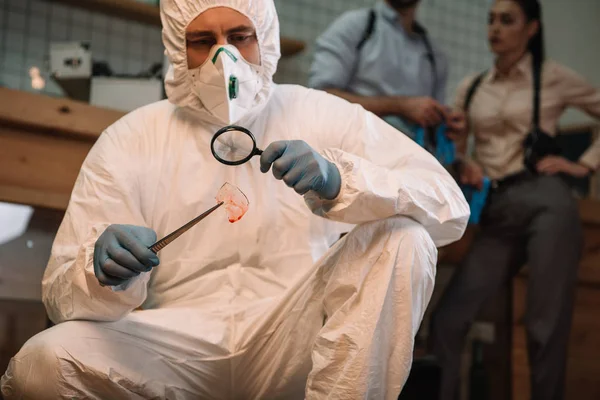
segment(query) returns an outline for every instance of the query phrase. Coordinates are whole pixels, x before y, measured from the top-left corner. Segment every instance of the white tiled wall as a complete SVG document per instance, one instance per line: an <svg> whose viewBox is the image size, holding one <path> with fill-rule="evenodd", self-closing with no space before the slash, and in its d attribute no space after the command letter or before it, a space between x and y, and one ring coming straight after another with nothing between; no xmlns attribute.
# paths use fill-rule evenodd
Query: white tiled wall
<svg viewBox="0 0 600 400"><path fill-rule="evenodd" d="M419 19L427 28L432 38L445 50L450 62L450 71L448 91L449 100L451 102L455 88L462 78L471 73L482 71L489 67L492 60L487 47L486 34L487 16L490 0L422 0L419 11ZM308 71L312 60L313 44L318 35L322 33L332 21L345 11L370 6L381 0L275 0L281 21L281 30L284 35L304 40L308 45L307 51L301 55L282 61L276 79L279 82L306 84Z"/></svg>
<svg viewBox="0 0 600 400"><path fill-rule="evenodd" d="M600 89L600 47L597 42L600 37L600 0L581 0L566 2L559 0L543 0L546 49L549 57L568 66L580 74L594 86ZM581 112L570 109L560 121L565 125L587 123L595 121Z"/></svg>
<svg viewBox="0 0 600 400"><path fill-rule="evenodd" d="M450 70L448 84L448 101L453 100L455 88L465 76L488 69L492 63L492 57L489 51L487 41L487 25L490 0L422 0L419 19L427 28L431 36L446 53L449 59Z"/></svg>
<svg viewBox="0 0 600 400"><path fill-rule="evenodd" d="M116 74L136 74L156 63L162 63L163 55L160 28L115 18L44 0L0 0L0 85L17 89L33 91L28 72L30 67L36 66L41 70L47 84L44 93L61 96L61 89L48 77L48 48L51 41L90 41L94 61L106 61Z"/></svg>

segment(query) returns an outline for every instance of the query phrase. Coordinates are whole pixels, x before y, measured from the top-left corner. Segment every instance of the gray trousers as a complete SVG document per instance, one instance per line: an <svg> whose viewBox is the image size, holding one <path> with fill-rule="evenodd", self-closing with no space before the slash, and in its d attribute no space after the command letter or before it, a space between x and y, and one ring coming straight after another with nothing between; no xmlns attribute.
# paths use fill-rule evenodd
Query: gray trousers
<svg viewBox="0 0 600 400"><path fill-rule="evenodd" d="M578 265L580 260L583 240L577 205L568 187L559 177L533 176L499 188L491 193L482 216L481 228L462 266L457 270L432 316L431 329L433 351L442 366L441 400L455 400L459 381L460 361L466 335L470 326L484 302L494 295L526 264L530 270L530 278L528 282L525 324L531 373L531 400L564 399L567 350L573 310Z"/></svg>

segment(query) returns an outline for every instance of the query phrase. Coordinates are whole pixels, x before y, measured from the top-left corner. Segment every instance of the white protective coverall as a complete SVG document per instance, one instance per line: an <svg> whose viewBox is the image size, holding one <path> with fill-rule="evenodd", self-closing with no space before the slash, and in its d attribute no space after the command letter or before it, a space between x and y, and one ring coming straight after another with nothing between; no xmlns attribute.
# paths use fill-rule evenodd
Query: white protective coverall
<svg viewBox="0 0 600 400"><path fill-rule="evenodd" d="M296 86L276 85L271 81L279 56L279 28L273 0L162 0L163 38L172 66L165 82L169 99L131 112L104 132L86 158L75 185L66 215L57 235L43 282L43 299L51 319L58 325L31 338L13 359L1 382L4 398L68 399L396 399L408 375L412 359L413 340L433 290L437 247L460 239L470 213L460 189L436 160L408 138L362 108L325 93ZM185 27L199 14L214 6L226 6L245 14L256 26L263 68L261 89L252 112L237 123L253 131L260 149L277 140L303 140L340 168L342 187L338 198L326 202L311 194L301 197L271 174L260 173L258 156L240 167L223 166L211 156L210 141L218 127L191 90L186 62ZM232 225L220 209L159 253L161 264L151 272L136 277L124 291L101 286L93 273L94 242L109 224L128 224L151 227L161 238L215 204L215 194L226 181L242 188L250 201L250 209L242 220ZM354 229L336 244L341 231Z"/></svg>

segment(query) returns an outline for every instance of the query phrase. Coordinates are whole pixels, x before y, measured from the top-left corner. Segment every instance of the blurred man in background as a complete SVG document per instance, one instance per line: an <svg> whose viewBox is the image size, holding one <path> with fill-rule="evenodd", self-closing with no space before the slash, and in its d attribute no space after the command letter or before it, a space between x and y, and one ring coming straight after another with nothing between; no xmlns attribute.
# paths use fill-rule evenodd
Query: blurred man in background
<svg viewBox="0 0 600 400"><path fill-rule="evenodd" d="M317 40L315 54L309 77L309 87L328 91L351 102L359 104L414 139L417 127L430 128L446 122L450 131L462 130L464 126L463 112L453 112L444 105L448 71L447 57L431 42L425 29L415 20L419 0L387 0L378 3L374 7L351 11L342 15Z"/></svg>

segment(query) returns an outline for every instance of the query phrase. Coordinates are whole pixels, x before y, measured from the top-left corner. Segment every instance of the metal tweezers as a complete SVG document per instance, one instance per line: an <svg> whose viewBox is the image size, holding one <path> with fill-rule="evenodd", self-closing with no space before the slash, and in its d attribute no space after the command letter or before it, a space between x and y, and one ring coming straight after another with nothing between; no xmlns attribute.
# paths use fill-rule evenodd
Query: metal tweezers
<svg viewBox="0 0 600 400"><path fill-rule="evenodd" d="M221 206L225 203L221 202L216 205L205 212L171 233L148 248L153 252L157 253L184 233L190 229Z"/></svg>

